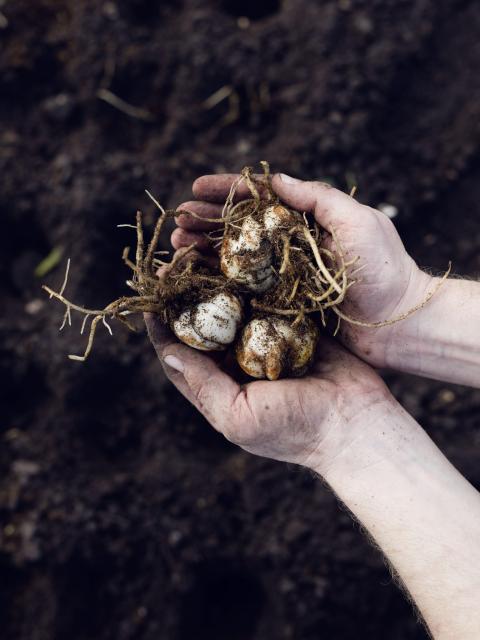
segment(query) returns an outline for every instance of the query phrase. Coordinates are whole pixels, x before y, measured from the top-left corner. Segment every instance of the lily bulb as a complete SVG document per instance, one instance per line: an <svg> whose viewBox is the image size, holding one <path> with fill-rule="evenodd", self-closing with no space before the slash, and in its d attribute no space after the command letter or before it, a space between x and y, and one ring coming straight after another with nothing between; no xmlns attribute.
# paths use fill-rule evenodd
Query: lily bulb
<svg viewBox="0 0 480 640"><path fill-rule="evenodd" d="M266 208L264 214L264 222L265 228L270 238L276 230L283 228L287 230L294 226L298 220L299 215L291 211L282 205L279 204L273 205Z"/></svg>
<svg viewBox="0 0 480 640"><path fill-rule="evenodd" d="M249 290L259 293L266 291L273 284L275 276L272 270L272 248L269 241L264 241L264 231L261 225L251 217L247 217L243 222L240 233L237 238L227 234L223 241L220 254L220 267L226 277L244 286Z"/></svg>
<svg viewBox="0 0 480 640"><path fill-rule="evenodd" d="M295 215L282 205L273 205L266 208L263 214L263 225L254 218L250 216L243 221L239 235L235 238L231 235L226 235L223 241L220 258L221 269L226 277L244 286L255 293L264 293L275 283L276 277L272 268L273 252L271 240L275 231L282 228L287 229L295 224Z"/></svg>
<svg viewBox="0 0 480 640"><path fill-rule="evenodd" d="M315 351L318 338L318 330L313 322L307 318L297 325L293 326L291 322L281 318L273 316L269 318L257 318L252 320L244 327L236 349L237 360L242 369L249 375L255 378L275 380L283 376L301 376L308 368L312 361Z"/></svg>
<svg viewBox="0 0 480 640"><path fill-rule="evenodd" d="M207 351L217 351L224 350L234 341L242 320L242 305L239 299L228 291L214 295L210 300L201 302L194 306L183 311L171 324L173 332L182 342L196 349Z"/></svg>

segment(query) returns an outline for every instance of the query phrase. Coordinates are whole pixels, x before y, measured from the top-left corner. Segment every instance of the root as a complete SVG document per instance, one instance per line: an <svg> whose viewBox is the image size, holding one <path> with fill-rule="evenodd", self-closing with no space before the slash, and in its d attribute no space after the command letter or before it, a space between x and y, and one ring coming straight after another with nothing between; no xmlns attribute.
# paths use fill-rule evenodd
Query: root
<svg viewBox="0 0 480 640"><path fill-rule="evenodd" d="M340 294L342 294L342 289L331 274L329 270L326 266L322 258L318 247L308 228L305 226L302 230L304 234L306 239L310 246L316 261L318 267L320 271L325 278L328 283Z"/></svg>
<svg viewBox="0 0 480 640"><path fill-rule="evenodd" d="M379 328L391 325L406 319L424 307L438 291L450 274L452 266L450 261L446 271L440 280L436 285L426 296L421 302L403 314L387 320L375 322L365 322L352 317L344 313L337 308L332 309L339 318L353 325L370 328Z"/></svg>
<svg viewBox="0 0 480 640"><path fill-rule="evenodd" d="M202 216L190 210L184 209L180 209L177 211L175 211L175 216L183 215L187 215L199 220L201 220L205 222L214 223L220 226L225 224L226 220L221 218L222 217L213 218Z"/></svg>
<svg viewBox="0 0 480 640"><path fill-rule="evenodd" d="M251 167L247 167L242 170L242 175L258 207L259 203L260 205L261 199L260 194L253 178L253 171Z"/></svg>
<svg viewBox="0 0 480 640"><path fill-rule="evenodd" d="M64 296L68 281L71 261L67 261L66 271L61 288L57 292L44 284L42 288L49 294L50 298L55 298L66 307L60 330L72 323L71 312L78 312L84 316L79 334L83 334L89 321L90 325L86 348L83 355L69 355L70 360L85 361L91 353L100 321L111 336L113 332L108 319L118 320L130 330L135 331L135 326L125 317L131 314L147 312L161 313L166 320L166 300L174 294L180 276L192 269L189 263L181 271L181 262L195 247L195 243L177 252L170 263L164 263L155 257L160 236L167 214L158 202L149 194L151 198L159 208L161 213L157 220L151 240L145 250L142 216L141 212L137 212L135 229L137 238L135 264L129 257L129 247L125 248L122 255L123 262L133 271L133 278L126 282L138 295L120 297L101 309L92 309L74 303ZM209 288L218 287L224 285L224 279L195 274L196 281L203 280ZM155 272L159 262L165 268L162 281L157 278ZM179 268L181 273L173 275Z"/></svg>
<svg viewBox="0 0 480 640"><path fill-rule="evenodd" d="M99 322L104 316L98 315L92 320L86 349L83 356L73 355L71 354L67 357L71 360L83 362L87 359L93 347L95 332L96 334L96 329Z"/></svg>
<svg viewBox="0 0 480 640"><path fill-rule="evenodd" d="M290 238L285 234L282 239L283 241L283 257L281 266L279 270L279 275L283 275L287 269L287 268L290 263L289 254L290 256Z"/></svg>
<svg viewBox="0 0 480 640"><path fill-rule="evenodd" d="M135 225L118 225L135 229L136 235L135 260L131 259L129 246L124 249L122 259L132 274L125 284L134 291L133 295L120 297L101 309L91 309L74 303L65 296L71 264L68 259L62 284L58 292L44 285L45 292L63 304L65 308L60 330L72 325L72 312L83 315L80 331L81 335L88 329L87 343L83 355L69 355L70 360L85 361L91 353L98 327L102 324L109 335L114 334L108 321L116 320L132 331L136 330L130 319L130 315L148 312L157 314L162 322L169 324L188 304L196 304L214 292L228 291L250 303L250 316L268 314L289 319L293 326L301 325L307 315L317 314L323 327L330 327L330 317L336 320L333 336L337 334L342 321L359 327L376 328L388 326L404 320L427 304L450 274L450 264L444 276L420 303L401 316L377 322L368 322L352 317L341 309L350 289L358 280L357 275L366 265L358 266L358 257L348 258L334 229L324 230L307 213L294 211L267 230L265 223L265 208L281 203L272 188L270 169L267 162L262 162L263 176L254 175L252 168L246 167L233 182L219 217L205 217L188 210L165 210L150 192L145 192L160 212L149 243L145 241L141 212L137 211ZM237 238L247 218L251 218L266 230L259 242L263 256L274 256L268 265L275 279L275 284L260 296L252 299L252 292L245 289L244 283L227 280L218 267L212 268L195 251L196 242L177 251L168 263L159 257L169 252L158 251L158 243L167 218L185 214L205 222L214 223L218 228L204 236L216 245L222 243L227 233ZM246 185L251 196L235 202L240 185ZM323 246L327 234L332 244L328 249ZM161 279L156 276L160 267ZM248 262L248 249L245 253Z"/></svg>
<svg viewBox="0 0 480 640"><path fill-rule="evenodd" d="M287 303L290 304L293 300L295 297L298 287L300 283L300 277L299 275L296 279L291 292L287 299Z"/></svg>
<svg viewBox="0 0 480 640"><path fill-rule="evenodd" d="M161 213L157 221L151 241L148 247L146 256L144 260L142 260L142 251L139 251L138 246L141 240L143 245L143 237L141 237L142 232L141 213L137 211L137 265L142 273L151 274L153 267L153 259L155 251L157 247L163 225L166 219L167 215L165 211L158 201L146 190L147 195L151 198Z"/></svg>

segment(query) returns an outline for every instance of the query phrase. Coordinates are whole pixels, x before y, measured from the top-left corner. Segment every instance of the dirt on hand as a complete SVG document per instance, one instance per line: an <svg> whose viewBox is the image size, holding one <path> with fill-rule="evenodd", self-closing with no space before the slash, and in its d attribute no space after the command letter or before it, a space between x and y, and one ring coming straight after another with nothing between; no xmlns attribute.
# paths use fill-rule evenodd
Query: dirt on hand
<svg viewBox="0 0 480 640"><path fill-rule="evenodd" d="M302 638L423 640L427 637L382 561L326 488L305 472L240 452L216 434L165 380L145 336L117 329L114 339L100 330L88 368L64 359L79 344L77 332L59 333L51 308L34 271L55 248L63 259L45 276L50 287L62 287L62 261L71 256L70 296L82 304L100 309L115 291L123 291L131 272L117 263L132 230L113 228L131 220L149 188L168 208L191 198L190 181L204 173L235 170L265 157L284 172L307 179L327 179L346 191L358 184L358 199L373 206L392 205L399 212L395 220L412 256L439 273L452 257L457 274L480 276L478 205L480 200L479 129L480 83L478 49L480 10L475 0L354 0L239 2L232 0L147 2L142 0L116 2L19 0L0 6L0 208L2 215L0 286L4 307L1 315L0 540L0 624L2 640L159 640L214 639L247 640ZM393 392L474 485L480 486L478 455L479 392L388 373ZM147 204L144 222L153 229L156 212Z"/></svg>

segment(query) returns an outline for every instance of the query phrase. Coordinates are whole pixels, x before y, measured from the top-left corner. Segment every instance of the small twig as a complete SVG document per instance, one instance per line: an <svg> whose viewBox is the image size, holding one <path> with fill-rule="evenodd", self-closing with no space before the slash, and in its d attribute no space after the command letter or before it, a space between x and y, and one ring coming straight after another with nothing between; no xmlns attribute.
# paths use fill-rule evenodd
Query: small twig
<svg viewBox="0 0 480 640"><path fill-rule="evenodd" d="M233 88L229 85L224 85L219 89L209 96L202 104L204 109L209 110L213 108L218 104L230 96L233 92Z"/></svg>
<svg viewBox="0 0 480 640"><path fill-rule="evenodd" d="M97 97L123 113L135 119L146 121L152 121L156 119L153 114L147 110L130 104L113 93L109 89L101 88L97 92Z"/></svg>

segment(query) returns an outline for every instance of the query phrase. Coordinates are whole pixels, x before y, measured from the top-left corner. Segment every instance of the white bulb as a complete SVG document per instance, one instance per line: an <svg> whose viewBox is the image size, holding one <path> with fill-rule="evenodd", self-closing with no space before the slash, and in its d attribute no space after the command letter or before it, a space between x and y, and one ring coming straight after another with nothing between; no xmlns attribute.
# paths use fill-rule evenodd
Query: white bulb
<svg viewBox="0 0 480 640"><path fill-rule="evenodd" d="M276 317L260 319L253 319L244 328L237 347L237 360L244 371L251 376L257 378L267 378L271 380L276 380L282 375L289 375L298 376L303 374L308 367L314 354L318 336L318 332L313 322L307 318L298 325L292 326L292 322Z"/></svg>
<svg viewBox="0 0 480 640"><path fill-rule="evenodd" d="M242 310L239 301L231 295L222 293L216 295L211 301L199 303L192 313L192 323L195 331L205 339L225 346L233 342L236 334L238 325L242 318Z"/></svg>
<svg viewBox="0 0 480 640"><path fill-rule="evenodd" d="M281 205L273 205L265 209L264 216L264 225L270 237L275 230L283 228L287 230L293 226L297 222L296 215L288 209Z"/></svg>
<svg viewBox="0 0 480 640"><path fill-rule="evenodd" d="M221 249L221 270L227 278L233 280L253 292L258 293L264 293L276 283L276 276L272 267L273 255L272 241L276 230L285 231L295 225L298 215L280 204L267 207L263 214L263 225L249 215L243 222L238 236L234 237L232 233L227 233L224 238Z"/></svg>
<svg viewBox="0 0 480 640"><path fill-rule="evenodd" d="M243 222L239 236L236 240L232 239L232 243L231 247L233 252L248 251L257 251L260 247L262 236L262 226L251 217L247 217Z"/></svg>
<svg viewBox="0 0 480 640"><path fill-rule="evenodd" d="M243 223L237 239L230 235L226 235L223 241L221 251L221 269L226 277L242 285L253 292L262 293L270 288L275 283L275 275L272 268L272 247L262 226L252 218L248 216Z"/></svg>
<svg viewBox="0 0 480 640"><path fill-rule="evenodd" d="M242 306L238 298L229 293L219 293L210 299L182 312L178 318L172 322L172 328L176 336L183 342L197 349L208 351L223 350L234 341L242 319Z"/></svg>
<svg viewBox="0 0 480 640"><path fill-rule="evenodd" d="M185 310L172 324L172 329L176 336L184 343L196 349L209 351L218 349L216 343L212 341L208 341L195 331L191 318L191 310Z"/></svg>

